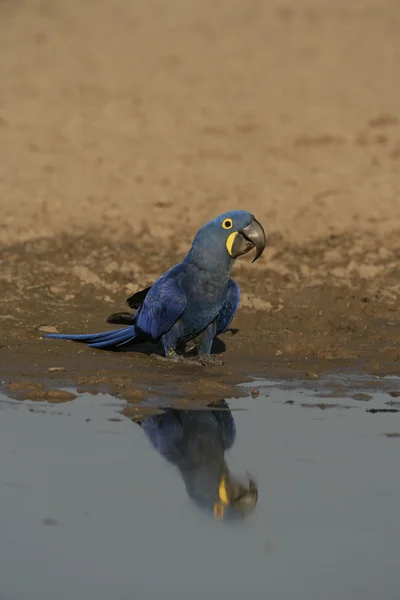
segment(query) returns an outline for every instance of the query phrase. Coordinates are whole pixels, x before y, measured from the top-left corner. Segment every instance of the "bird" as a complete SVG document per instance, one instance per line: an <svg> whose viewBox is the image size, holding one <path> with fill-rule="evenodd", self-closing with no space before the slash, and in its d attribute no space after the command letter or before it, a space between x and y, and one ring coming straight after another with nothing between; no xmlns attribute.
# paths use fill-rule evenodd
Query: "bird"
<svg viewBox="0 0 400 600"><path fill-rule="evenodd" d="M218 362L210 356L214 338L228 328L239 307L240 291L238 284L230 276L237 258L255 248L254 263L262 254L266 245L266 234L260 222L249 211L235 210L220 215L204 225L197 233L188 252L182 261L168 270L151 286L136 293L128 299L128 305L137 311L125 321L130 323L127 327L94 334L45 334L46 338L71 340L85 343L92 348L114 350L123 350L132 345L149 341L161 341L164 354L163 359L180 360L184 357L177 352L183 345L185 353L197 349L197 359L207 362Z"/></svg>
<svg viewBox="0 0 400 600"><path fill-rule="evenodd" d="M230 408L224 399L211 403L204 409L184 410L165 407L162 413L135 420L156 450L169 462L176 466L184 482L188 496L198 507L219 520L228 521L245 518L253 512L257 504L258 496L258 488L256 482L248 475L246 483L231 473L224 455L234 444L236 437L236 427Z"/></svg>

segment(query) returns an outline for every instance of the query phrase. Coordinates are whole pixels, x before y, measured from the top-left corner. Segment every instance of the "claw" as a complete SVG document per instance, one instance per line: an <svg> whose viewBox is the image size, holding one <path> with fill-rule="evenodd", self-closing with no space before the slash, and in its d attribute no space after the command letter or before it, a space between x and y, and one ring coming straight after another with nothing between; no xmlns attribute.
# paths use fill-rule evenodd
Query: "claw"
<svg viewBox="0 0 400 600"><path fill-rule="evenodd" d="M159 360L160 361L170 363L174 363L185 364L195 366L200 366L199 365L205 366L206 363L200 361L196 358L186 358L175 353L170 353L168 357L158 355L153 353L154 354L150 354L150 358Z"/></svg>
<svg viewBox="0 0 400 600"><path fill-rule="evenodd" d="M222 367L225 363L221 360L214 357L203 356L199 356L198 358L197 356L197 361L201 364L205 366L209 364L217 365Z"/></svg>

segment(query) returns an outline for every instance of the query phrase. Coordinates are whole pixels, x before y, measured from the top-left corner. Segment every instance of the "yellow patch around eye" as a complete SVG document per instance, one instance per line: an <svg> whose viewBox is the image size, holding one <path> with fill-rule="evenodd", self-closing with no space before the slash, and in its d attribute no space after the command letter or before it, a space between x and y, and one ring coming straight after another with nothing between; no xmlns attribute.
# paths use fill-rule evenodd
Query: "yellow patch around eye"
<svg viewBox="0 0 400 600"><path fill-rule="evenodd" d="M231 229L233 224L231 219L225 219L222 224L222 227L225 229Z"/></svg>
<svg viewBox="0 0 400 600"><path fill-rule="evenodd" d="M224 475L221 479L218 492L220 501L225 505L229 505L229 501L226 488L226 482L225 477Z"/></svg>
<svg viewBox="0 0 400 600"><path fill-rule="evenodd" d="M226 247L230 255L232 256L232 247L235 239L238 234L238 232L236 231L232 233L231 233L226 241Z"/></svg>

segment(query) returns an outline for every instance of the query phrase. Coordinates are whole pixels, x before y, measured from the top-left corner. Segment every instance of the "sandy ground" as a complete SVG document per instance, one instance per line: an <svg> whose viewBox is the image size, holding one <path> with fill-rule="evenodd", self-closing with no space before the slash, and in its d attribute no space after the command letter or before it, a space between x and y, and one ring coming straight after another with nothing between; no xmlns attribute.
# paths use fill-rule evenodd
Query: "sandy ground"
<svg viewBox="0 0 400 600"><path fill-rule="evenodd" d="M123 369L133 357L84 350L81 346L39 339L38 326L45 324L72 331L101 331L108 313L124 309L125 297L153 280L184 255L197 228L221 212L242 207L254 213L270 235L268 252L253 266L246 257L239 261L234 275L244 291L241 311L232 326L240 330L224 337L226 372L235 373L241 368L269 374L277 369L303 373L309 363L312 373L334 363L377 372L400 372L400 78L400 4L395 0L298 0L290 5L277 0L169 0L113 0L4 0L0 2L0 134L2 154L0 168L0 318L2 326L0 357L2 373L41 372L60 362L78 377L89 369L98 374L107 364ZM141 356L139 369L154 371Z"/></svg>

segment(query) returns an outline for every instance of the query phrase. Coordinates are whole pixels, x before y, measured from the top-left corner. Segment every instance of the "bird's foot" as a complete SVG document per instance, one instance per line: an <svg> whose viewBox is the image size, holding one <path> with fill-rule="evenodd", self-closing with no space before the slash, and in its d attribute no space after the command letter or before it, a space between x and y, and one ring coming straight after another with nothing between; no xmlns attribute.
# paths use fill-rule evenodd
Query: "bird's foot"
<svg viewBox="0 0 400 600"><path fill-rule="evenodd" d="M197 362L205 366L211 364L221 366L225 365L223 361L214 357L208 356L198 356L196 360L197 360Z"/></svg>
<svg viewBox="0 0 400 600"><path fill-rule="evenodd" d="M156 359L160 361L165 362L171 363L171 362L190 365L197 366L206 366L211 364L216 365L223 366L224 362L214 357L204 355L195 357L187 357L180 355L173 351L169 352L168 356L163 356L155 354L151 354L150 358Z"/></svg>
<svg viewBox="0 0 400 600"><path fill-rule="evenodd" d="M202 366L206 366L211 364L223 366L224 362L214 357L209 356L205 355L201 355L196 357L186 357L178 354L174 351L170 351L167 356L163 356L155 354L151 354L150 357L159 360L163 362L171 362L183 364Z"/></svg>
<svg viewBox="0 0 400 600"><path fill-rule="evenodd" d="M197 365L202 364L197 359L185 357L177 354L174 352L170 352L168 356L162 356L155 354L150 355L151 358L159 360L163 362L184 364L193 365Z"/></svg>

